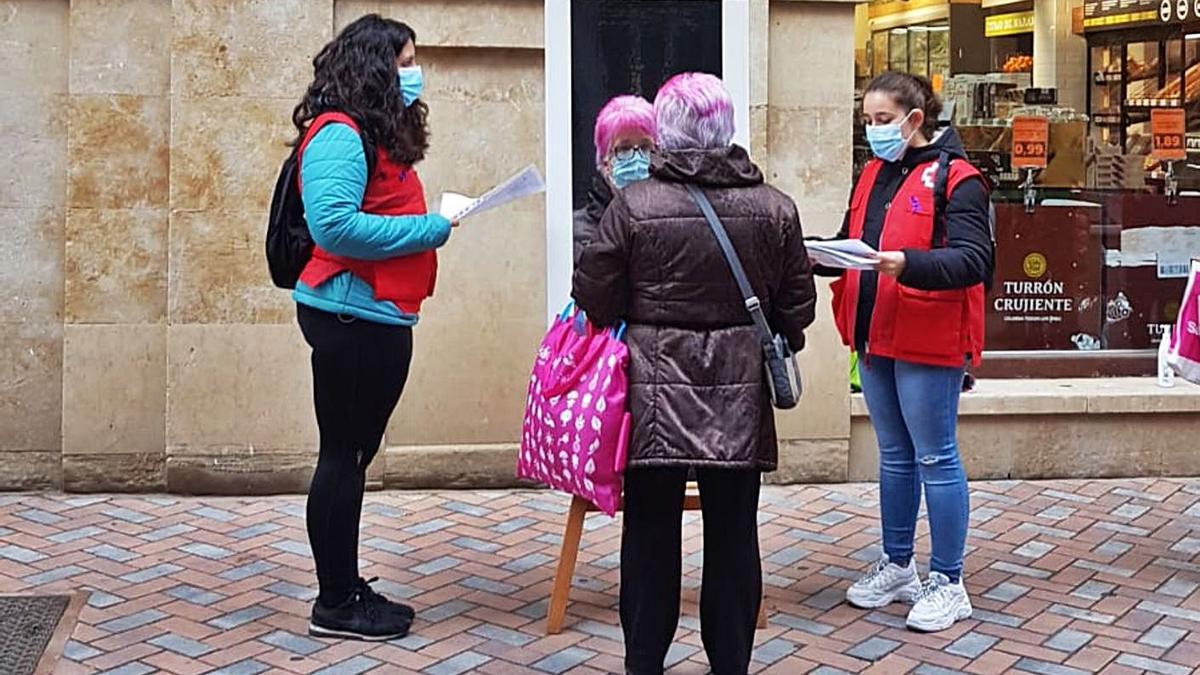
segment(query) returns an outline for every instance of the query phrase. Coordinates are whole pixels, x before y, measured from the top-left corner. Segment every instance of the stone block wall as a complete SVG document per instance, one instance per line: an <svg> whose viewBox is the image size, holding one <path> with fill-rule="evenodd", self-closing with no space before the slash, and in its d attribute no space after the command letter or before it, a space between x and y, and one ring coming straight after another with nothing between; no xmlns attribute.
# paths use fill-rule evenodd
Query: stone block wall
<svg viewBox="0 0 1200 675"><path fill-rule="evenodd" d="M343 25L372 10L406 21L417 31L433 134L430 156L420 169L430 197L446 189L478 194L527 163L544 167L543 0L12 0L0 5L0 230L0 465L0 488L244 493L304 490L316 455L308 357L288 294L270 286L261 244L272 183L292 137L291 112L311 74L310 59ZM508 484L531 354L544 329L545 213L542 200L527 200L464 224L444 251L438 291L422 317L410 385L387 433L385 459L371 468L375 485ZM850 174L848 139L853 59L853 4L751 0L752 145L770 180L796 197L809 232L832 233L840 219ZM781 480L845 480L851 426L843 357L824 315L803 358L810 393L802 408L780 419L785 442Z"/></svg>

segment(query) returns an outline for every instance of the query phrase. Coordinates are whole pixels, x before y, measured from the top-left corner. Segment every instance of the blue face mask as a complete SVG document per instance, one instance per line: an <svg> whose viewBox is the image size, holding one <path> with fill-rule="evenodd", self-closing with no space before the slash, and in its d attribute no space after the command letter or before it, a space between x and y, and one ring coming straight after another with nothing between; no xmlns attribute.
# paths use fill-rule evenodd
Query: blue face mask
<svg viewBox="0 0 1200 675"><path fill-rule="evenodd" d="M905 138L902 129L902 125L912 114L912 110L910 113L900 120L891 124L881 125L867 125L866 130L866 136L873 153L880 159L887 162L895 162L900 160L907 151L911 137Z"/></svg>
<svg viewBox="0 0 1200 675"><path fill-rule="evenodd" d="M423 91L423 74L420 65L398 69L398 80L404 104L407 107L411 106L421 95Z"/></svg>
<svg viewBox="0 0 1200 675"><path fill-rule="evenodd" d="M650 161L647 155L641 150L634 150L625 157L613 157L611 169L613 183L618 189L622 189L631 183L649 178L649 171Z"/></svg>

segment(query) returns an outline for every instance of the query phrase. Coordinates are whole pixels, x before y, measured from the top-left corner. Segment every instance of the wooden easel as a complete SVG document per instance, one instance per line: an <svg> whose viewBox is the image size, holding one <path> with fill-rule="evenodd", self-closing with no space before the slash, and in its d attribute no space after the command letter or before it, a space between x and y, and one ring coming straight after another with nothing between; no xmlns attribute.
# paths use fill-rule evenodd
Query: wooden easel
<svg viewBox="0 0 1200 675"><path fill-rule="evenodd" d="M560 555L549 604L546 628L546 635L555 635L561 633L576 565L585 517L589 511L597 511L596 507L581 497L575 496L572 500L568 514L562 541ZM686 487L683 507L685 511L700 509L700 501L698 488L695 482L689 482ZM765 601L760 601L758 628L764 630L767 626L767 618Z"/></svg>

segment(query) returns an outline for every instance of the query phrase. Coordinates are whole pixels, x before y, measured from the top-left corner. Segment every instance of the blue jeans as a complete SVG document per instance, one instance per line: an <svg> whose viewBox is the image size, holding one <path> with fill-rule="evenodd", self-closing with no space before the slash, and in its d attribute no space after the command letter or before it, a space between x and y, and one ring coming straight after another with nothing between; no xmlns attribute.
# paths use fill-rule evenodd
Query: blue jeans
<svg viewBox="0 0 1200 675"><path fill-rule="evenodd" d="M936 367L872 356L859 364L862 387L880 449L880 496L884 551L892 561L903 566L912 558L916 524L923 487L929 516L932 542L931 570L942 573L955 582L961 577L969 514L969 496L966 478L960 459L956 435L957 414L964 373L964 368Z"/></svg>

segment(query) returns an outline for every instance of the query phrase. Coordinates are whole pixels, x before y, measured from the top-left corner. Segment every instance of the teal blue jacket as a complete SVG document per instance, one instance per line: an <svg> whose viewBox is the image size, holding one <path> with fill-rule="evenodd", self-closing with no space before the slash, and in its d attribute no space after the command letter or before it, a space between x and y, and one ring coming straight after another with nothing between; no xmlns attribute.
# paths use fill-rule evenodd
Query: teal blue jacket
<svg viewBox="0 0 1200 675"><path fill-rule="evenodd" d="M319 131L304 149L301 164L301 195L311 236L318 247L334 255L363 260L380 260L440 248L449 238L452 224L439 214L392 216L364 213L361 208L367 184L367 165L360 136L353 128L341 123L330 123ZM416 315L404 313L393 302L376 300L373 290L366 282L349 272L343 272L315 288L298 281L293 293L295 302L323 311L391 325L413 326L419 321Z"/></svg>

